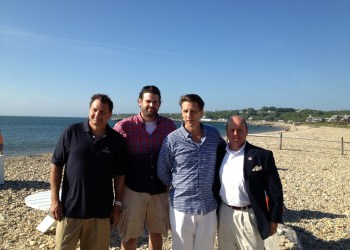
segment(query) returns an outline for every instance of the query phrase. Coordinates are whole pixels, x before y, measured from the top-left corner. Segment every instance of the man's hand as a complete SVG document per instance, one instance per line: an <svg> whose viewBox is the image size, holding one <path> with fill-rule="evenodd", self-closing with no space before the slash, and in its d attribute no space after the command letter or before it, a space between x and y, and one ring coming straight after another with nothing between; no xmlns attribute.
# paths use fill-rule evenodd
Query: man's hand
<svg viewBox="0 0 350 250"><path fill-rule="evenodd" d="M50 215L57 221L61 221L63 215L62 208L62 204L59 199L59 192L61 184L62 174L62 167L57 166L53 164L51 164L50 178L51 190L51 196Z"/></svg>
<svg viewBox="0 0 350 250"><path fill-rule="evenodd" d="M114 204L110 219L111 221L111 225L113 226L119 223L120 216L121 210L121 206L115 205Z"/></svg>
<svg viewBox="0 0 350 250"><path fill-rule="evenodd" d="M274 222L270 222L269 224L270 228L270 236L271 236L277 232L277 229L278 223Z"/></svg>
<svg viewBox="0 0 350 250"><path fill-rule="evenodd" d="M56 202L52 202L50 206L50 213L55 220L57 221L61 221L63 215L62 210L62 205L60 201L54 201Z"/></svg>

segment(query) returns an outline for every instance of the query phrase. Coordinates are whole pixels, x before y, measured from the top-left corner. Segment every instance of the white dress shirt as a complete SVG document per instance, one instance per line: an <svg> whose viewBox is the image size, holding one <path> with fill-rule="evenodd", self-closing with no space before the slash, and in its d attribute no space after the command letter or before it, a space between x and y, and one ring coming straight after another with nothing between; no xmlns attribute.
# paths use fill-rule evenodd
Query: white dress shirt
<svg viewBox="0 0 350 250"><path fill-rule="evenodd" d="M226 153L222 162L219 173L221 185L220 194L222 201L229 205L234 206L241 207L245 206L250 205L250 201L247 193L245 184L243 168L244 162L244 157L245 143L239 151L233 151L229 149L228 144L226 147Z"/></svg>

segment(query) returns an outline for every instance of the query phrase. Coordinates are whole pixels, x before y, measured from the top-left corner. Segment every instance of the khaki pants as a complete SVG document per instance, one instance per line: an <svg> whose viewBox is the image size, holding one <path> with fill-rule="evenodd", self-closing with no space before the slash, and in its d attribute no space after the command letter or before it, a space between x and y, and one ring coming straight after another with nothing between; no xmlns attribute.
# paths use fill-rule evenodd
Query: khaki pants
<svg viewBox="0 0 350 250"><path fill-rule="evenodd" d="M77 244L80 239L80 249L84 250L109 249L110 233L110 218L102 219L93 218L89 219L84 219L62 218L61 222L57 222L56 235L56 250L76 250Z"/></svg>
<svg viewBox="0 0 350 250"><path fill-rule="evenodd" d="M264 242L259 233L257 226L255 215L253 209L237 210L232 209L222 202L220 206L219 212L218 231L218 241L220 250L237 250L241 249L264 250Z"/></svg>

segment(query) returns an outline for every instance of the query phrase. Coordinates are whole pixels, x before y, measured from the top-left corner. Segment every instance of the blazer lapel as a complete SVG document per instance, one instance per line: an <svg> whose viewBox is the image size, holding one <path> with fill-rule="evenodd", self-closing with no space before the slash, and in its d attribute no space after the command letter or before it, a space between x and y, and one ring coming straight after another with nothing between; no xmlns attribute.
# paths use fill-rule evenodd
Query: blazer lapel
<svg viewBox="0 0 350 250"><path fill-rule="evenodd" d="M255 151L247 141L246 143L244 159L244 171L246 179L247 180L251 179L250 178L251 173L254 166L255 160Z"/></svg>

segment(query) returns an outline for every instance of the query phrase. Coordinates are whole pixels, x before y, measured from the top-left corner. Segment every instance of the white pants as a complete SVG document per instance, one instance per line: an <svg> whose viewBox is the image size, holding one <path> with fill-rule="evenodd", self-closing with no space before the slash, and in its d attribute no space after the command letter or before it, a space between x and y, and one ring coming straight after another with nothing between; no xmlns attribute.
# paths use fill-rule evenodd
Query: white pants
<svg viewBox="0 0 350 250"><path fill-rule="evenodd" d="M205 215L188 214L178 211L174 209L170 205L170 219L172 238L172 250L214 250L215 235L216 236L217 221L216 210L214 210Z"/></svg>
<svg viewBox="0 0 350 250"><path fill-rule="evenodd" d="M224 203L222 202L220 206L219 212L218 231L218 241L220 250L237 250L241 249L264 250L264 242L260 235L257 227L255 215L253 209L239 210L235 210L229 207Z"/></svg>

